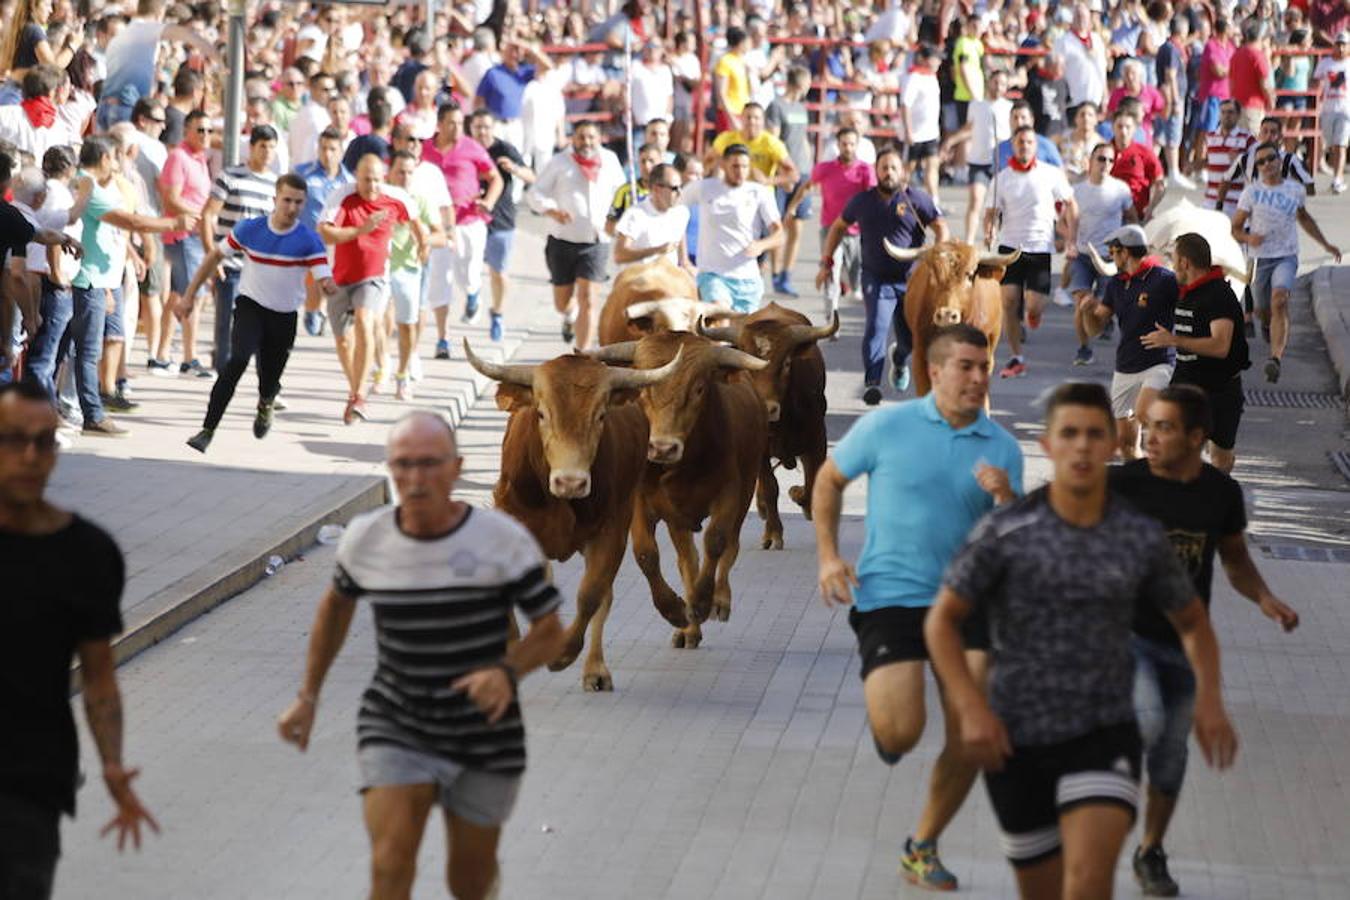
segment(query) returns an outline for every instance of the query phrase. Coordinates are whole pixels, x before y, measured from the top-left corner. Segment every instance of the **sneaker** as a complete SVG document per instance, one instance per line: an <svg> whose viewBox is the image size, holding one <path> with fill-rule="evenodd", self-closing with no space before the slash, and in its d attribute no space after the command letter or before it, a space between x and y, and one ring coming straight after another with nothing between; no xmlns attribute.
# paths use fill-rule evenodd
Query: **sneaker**
<svg viewBox="0 0 1350 900"><path fill-rule="evenodd" d="M441 339L436 342L435 358L439 360L446 360L450 359L450 354L449 345L447 340Z"/></svg>
<svg viewBox="0 0 1350 900"><path fill-rule="evenodd" d="M1012 357L1000 372L1000 378L1005 379L1024 376L1026 372L1026 366L1023 360L1019 357Z"/></svg>
<svg viewBox="0 0 1350 900"><path fill-rule="evenodd" d="M481 311L477 294L468 294L466 297L465 307L461 319L462 323L471 325L476 323L480 315Z"/></svg>
<svg viewBox="0 0 1350 900"><path fill-rule="evenodd" d="M110 418L105 418L95 423L85 422L82 429L82 435L112 437L126 437L130 434L129 430L121 427L112 422Z"/></svg>
<svg viewBox="0 0 1350 900"><path fill-rule="evenodd" d="M1333 180L1330 190L1334 194L1340 194L1346 192L1346 185L1344 180Z"/></svg>
<svg viewBox="0 0 1350 900"><path fill-rule="evenodd" d="M1271 331L1270 326L1267 322L1262 322L1260 328L1262 339L1266 344L1270 344L1271 340Z"/></svg>
<svg viewBox="0 0 1350 900"><path fill-rule="evenodd" d="M270 430L273 420L273 404L265 402L259 402L253 425L253 433L256 439L263 439Z"/></svg>
<svg viewBox="0 0 1350 900"><path fill-rule="evenodd" d="M1094 354L1091 348L1087 345L1082 345L1077 349L1073 361L1073 365L1078 366L1086 366L1092 364L1094 360Z"/></svg>
<svg viewBox="0 0 1350 900"><path fill-rule="evenodd" d="M82 428L84 420L82 412L78 407L72 406L62 401L58 403L58 414L63 421L74 428Z"/></svg>
<svg viewBox="0 0 1350 900"><path fill-rule="evenodd" d="M1271 383L1278 383L1281 372L1281 360L1276 357L1271 357L1265 365L1264 371L1267 381Z"/></svg>
<svg viewBox="0 0 1350 900"><path fill-rule="evenodd" d="M350 426L356 421L356 416L354 408L357 398L349 397L344 409L342 420L344 424Z"/></svg>
<svg viewBox="0 0 1350 900"><path fill-rule="evenodd" d="M1173 172L1168 179L1171 184L1185 190L1195 190L1196 186L1195 182L1179 172Z"/></svg>
<svg viewBox="0 0 1350 900"><path fill-rule="evenodd" d="M888 380L893 389L898 393L903 393L908 389L911 379L910 371L906 362L897 364L896 353L897 346L895 342L891 342L887 349Z"/></svg>
<svg viewBox="0 0 1350 900"><path fill-rule="evenodd" d="M364 422L369 420L364 398L358 396L353 398L349 405L353 416Z"/></svg>
<svg viewBox="0 0 1350 900"><path fill-rule="evenodd" d="M1065 288L1061 287L1057 287L1052 295L1052 301L1056 306L1065 307L1069 307L1073 306L1074 302L1073 298Z"/></svg>
<svg viewBox="0 0 1350 900"><path fill-rule="evenodd" d="M792 298L800 297L799 293L794 290L789 282L789 272L776 273L773 277L774 290L778 294Z"/></svg>
<svg viewBox="0 0 1350 900"><path fill-rule="evenodd" d="M1099 340L1103 342L1109 342L1114 339L1115 327L1115 323L1114 318L1108 320L1099 336Z"/></svg>
<svg viewBox="0 0 1350 900"><path fill-rule="evenodd" d="M944 867L938 856L936 842L932 841L916 841L911 838L906 840L905 851L900 863L900 874L911 883L930 890L943 891L955 891L958 885L956 876Z"/></svg>
<svg viewBox="0 0 1350 900"><path fill-rule="evenodd" d="M503 322L501 313L491 312L489 320L489 337L492 342L501 342L503 338Z"/></svg>
<svg viewBox="0 0 1350 900"><path fill-rule="evenodd" d="M288 407L286 403L283 400L280 394L277 394L272 400L271 404L272 408L275 412L285 411Z"/></svg>
<svg viewBox="0 0 1350 900"><path fill-rule="evenodd" d="M214 436L214 429L203 429L195 435L187 440L187 445L193 449L204 454L207 450Z"/></svg>
<svg viewBox="0 0 1350 900"><path fill-rule="evenodd" d="M866 406L875 406L879 404L882 398L882 392L879 386L875 385L867 385L861 398Z"/></svg>
<svg viewBox="0 0 1350 900"><path fill-rule="evenodd" d="M119 392L114 394L100 394L102 404L109 413L129 413L137 410L140 404L126 397L124 393Z"/></svg>
<svg viewBox="0 0 1350 900"><path fill-rule="evenodd" d="M878 738L873 733L874 747L878 756L885 765L892 766L896 765L901 761L903 754L890 751L883 748Z"/></svg>
<svg viewBox="0 0 1350 900"><path fill-rule="evenodd" d="M325 330L326 316L322 311L317 310L313 311L306 311L304 314L304 328L309 335L315 337L322 336Z"/></svg>
<svg viewBox="0 0 1350 900"><path fill-rule="evenodd" d="M411 381L420 381L423 376L423 364L419 353L414 351L409 360L408 371L408 375ZM447 346L447 358L448 356L448 344Z"/></svg>
<svg viewBox="0 0 1350 900"><path fill-rule="evenodd" d="M164 378L174 377L174 373L172 370L172 362L165 360L160 360L153 358L148 358L146 364L147 373L153 376Z"/></svg>
<svg viewBox="0 0 1350 900"><path fill-rule="evenodd" d="M190 375L198 378L207 379L213 379L216 377L215 373L203 366L199 360L194 359L189 362L182 363L179 367L179 375Z"/></svg>
<svg viewBox="0 0 1350 900"><path fill-rule="evenodd" d="M395 376L395 399L402 401L411 400L413 397L413 392L409 375L404 372Z"/></svg>
<svg viewBox="0 0 1350 900"><path fill-rule="evenodd" d="M574 321L568 316L564 316L561 324L561 328L560 332L562 341L569 344L575 340Z"/></svg>
<svg viewBox="0 0 1350 900"><path fill-rule="evenodd" d="M1160 845L1143 852L1142 847L1136 849L1133 856L1133 872L1144 896L1159 897L1174 897L1179 895L1179 885L1170 875L1167 866L1167 857Z"/></svg>
<svg viewBox="0 0 1350 900"><path fill-rule="evenodd" d="M385 379L384 369L377 368L372 371L371 387L369 393L372 395L377 395L381 393Z"/></svg>
<svg viewBox="0 0 1350 900"><path fill-rule="evenodd" d="M64 425L59 427L55 435L57 446L62 450L66 450L71 449L74 445L74 435L76 430Z"/></svg>

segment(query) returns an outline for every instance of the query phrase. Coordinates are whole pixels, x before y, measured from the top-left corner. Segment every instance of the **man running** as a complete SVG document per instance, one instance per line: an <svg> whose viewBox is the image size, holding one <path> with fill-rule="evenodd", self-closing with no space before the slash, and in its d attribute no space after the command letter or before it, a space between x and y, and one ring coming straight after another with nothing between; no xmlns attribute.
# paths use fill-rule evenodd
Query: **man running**
<svg viewBox="0 0 1350 900"><path fill-rule="evenodd" d="M999 374L1001 378L1022 377L1027 371L1022 354L1022 310L1024 304L1026 325L1033 330L1039 328L1043 308L1051 289L1051 259L1055 246L1055 227L1061 205L1065 228L1066 257L1071 260L1076 256L1078 211L1073 192L1061 168L1041 164L1037 158L1037 135L1030 126L1015 128L1012 140L1013 154L1008 166L996 174L985 208L984 233L986 245L993 246L996 229L999 236L999 254L1021 250L1021 257L1007 269L1001 282L1004 313L1004 331L1013 354Z"/></svg>
<svg viewBox="0 0 1350 900"><path fill-rule="evenodd" d="M413 396L411 367L420 333L424 277L426 260L421 253L410 222L396 227L391 238L389 262L390 293L393 304L393 321L396 332L398 360L395 377L395 399L410 400ZM388 182L411 197L414 219L422 226L428 255L447 246L447 234L442 224L446 207L439 207L436 193L417 191L416 176L418 157L408 150L398 149L392 155ZM377 344L384 345L386 321L376 325ZM384 363L387 359L381 347L375 358Z"/></svg>
<svg viewBox="0 0 1350 900"><path fill-rule="evenodd" d="M1110 253L1105 240L1125 223L1137 221L1130 189L1125 183L1109 174L1116 157L1114 144L1104 143L1092 148L1086 178L1072 186L1079 213L1077 255L1065 262L1066 286L1075 304L1074 326L1079 345L1073 361L1076 366L1090 365L1094 359L1086 318L1095 300L1103 295L1106 279L1098 274L1091 260L1089 249L1094 248L1105 257Z"/></svg>
<svg viewBox="0 0 1350 900"><path fill-rule="evenodd" d="M825 248L831 228L851 199L876 185L876 168L857 157L859 135L853 128L845 127L836 132L838 157L815 164L808 179L800 182L786 205L784 217L799 216L804 195L812 186L819 186L821 194L821 211L819 227L820 247ZM827 319L837 310L845 286L852 292L861 292L861 265L859 227L856 222L846 228L835 249L828 257L822 252L822 269L826 270L824 290L827 302Z"/></svg>
<svg viewBox="0 0 1350 900"><path fill-rule="evenodd" d="M517 147L493 135L494 118L485 110L477 110L469 118L470 135L484 147L500 172L503 183L502 190L491 210L491 220L488 224L484 260L488 271L491 294L491 306L489 312L489 339L495 342L502 341L504 330L504 311L507 283L506 271L510 259L516 226L516 205L515 182L516 178L525 186L534 184L536 177L534 171L526 164Z"/></svg>
<svg viewBox="0 0 1350 900"><path fill-rule="evenodd" d="M183 310L191 312L198 291L229 255L242 255L227 362L214 384L202 430L187 441L190 447L205 454L251 357L257 356L259 401L253 427L254 436L260 440L269 432L281 378L295 339L298 314L306 299L306 276L311 273L325 294L331 295L337 291L327 260L327 250L317 233L299 222L307 200L307 182L297 174L289 173L276 179L271 214L242 220L211 251L184 293Z"/></svg>
<svg viewBox="0 0 1350 900"><path fill-rule="evenodd" d="M1067 383L1056 389L1048 402L1042 446L1055 468L1050 484L984 517L950 565L925 627L928 647L967 752L980 764L999 827L1001 850L1012 864L1022 898L1110 898L1118 855L1135 817L1139 788L1141 741L1134 710L1131 625L1137 606L1155 606L1176 628L1197 680L1195 732L1208 762L1226 769L1236 756L1237 739L1223 707L1217 642L1204 608L1159 523L1107 491L1107 463L1117 449L1112 408L1105 389L1099 384ZM987 694L967 662L962 629L973 615L988 615L993 660Z"/></svg>
<svg viewBox="0 0 1350 900"><path fill-rule="evenodd" d="M307 201L301 220L306 227L316 230L322 213L333 193L353 183L354 175L342 166L343 137L336 129L326 128L319 134L317 145L317 158L311 162L299 164L294 171L307 183ZM311 281L308 285L303 323L307 333L312 336L322 336L326 319L318 286Z"/></svg>
<svg viewBox="0 0 1350 900"><path fill-rule="evenodd" d="M1288 633L1298 627L1298 615L1271 592L1248 552L1245 531L1247 522L1242 489L1231 477L1203 461L1202 454L1210 435L1211 417L1206 393L1192 385L1176 385L1162 390L1146 410L1146 458L1108 469L1108 487L1162 524L1201 601L1209 606L1216 550L1233 587ZM1152 605L1142 604L1135 615L1132 640L1135 663L1134 704L1143 741L1148 786L1142 839L1132 858L1135 877L1146 896L1176 896L1180 889L1168 871L1163 842L1185 775L1195 680L1174 627Z"/></svg>
<svg viewBox="0 0 1350 900"><path fill-rule="evenodd" d="M372 848L370 897L380 900L409 897L424 827L433 805L445 811L448 836L448 878L451 895L462 900L495 897L500 878L496 855L500 830L514 805L525 764L525 735L517 693L517 680L562 652L564 636L557 612L561 598L548 579L543 553L528 532L512 518L489 508L473 508L451 497L463 465L449 424L432 412L413 412L399 421L388 435L387 462L399 503L360 516L349 525L338 547L335 577L316 611L302 685L294 702L277 720L281 739L307 749L325 676L344 642L359 598L369 600L374 612L379 665L361 703L356 727L365 821ZM532 622L524 637L508 646L510 623L517 608Z"/></svg>
<svg viewBox="0 0 1350 900"><path fill-rule="evenodd" d="M674 265L693 270L684 241L691 209L679 202L682 185L681 175L672 164L659 163L649 173L649 195L626 210L617 225L613 252L615 262L621 267L662 258Z"/></svg>
<svg viewBox="0 0 1350 900"><path fill-rule="evenodd" d="M865 415L851 428L817 475L812 504L818 546L820 587L825 604L853 605L848 618L858 640L868 718L878 754L890 766L918 743L925 727L923 626L944 568L978 518L998 504L1010 502L1021 490L1024 461L1015 439L984 412L990 375L987 337L966 324L938 328L927 345L932 391L926 396ZM978 772L956 747L955 711L942 694L947 740L933 770L928 799L914 835L907 840L901 866L905 878L928 889L955 890L958 881L937 858L937 840L962 804ZM855 570L839 554L838 533L843 494L849 482L867 474L866 538ZM967 631L970 665L979 680L986 667L987 634L981 622L972 621Z"/></svg>

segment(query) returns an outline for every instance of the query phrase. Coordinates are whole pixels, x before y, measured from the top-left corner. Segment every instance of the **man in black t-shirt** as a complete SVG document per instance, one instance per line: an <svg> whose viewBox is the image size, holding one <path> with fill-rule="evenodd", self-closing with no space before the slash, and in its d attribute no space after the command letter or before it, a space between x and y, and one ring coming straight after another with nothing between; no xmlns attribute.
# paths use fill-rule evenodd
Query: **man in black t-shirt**
<svg viewBox="0 0 1350 900"><path fill-rule="evenodd" d="M1205 392L1193 385L1176 385L1164 389L1145 412L1147 458L1109 469L1109 488L1161 523L1204 604L1209 605L1216 551L1234 588L1257 604L1261 611L1288 632L1298 626L1298 615L1270 591L1248 552L1245 536L1246 516L1241 487L1230 476L1203 462L1202 453L1209 434L1211 415ZM1153 607L1141 603L1134 618L1135 708L1143 742L1149 784L1142 840L1134 855L1134 871L1145 896L1174 896L1178 889L1168 870L1162 845L1184 778L1192 709L1195 699L1195 680L1174 627Z"/></svg>
<svg viewBox="0 0 1350 900"><path fill-rule="evenodd" d="M1210 461L1222 472L1231 472L1235 462L1235 441L1244 405L1241 372L1250 366L1247 341L1243 328L1243 311L1221 268L1213 265L1209 243L1201 235L1190 233L1180 236L1175 243L1173 254L1180 289L1175 311L1173 332L1160 327L1142 337L1143 346L1150 348L1175 347L1177 363L1172 379L1172 384L1194 384L1206 392L1211 406L1213 426L1209 434Z"/></svg>
<svg viewBox="0 0 1350 900"><path fill-rule="evenodd" d="M503 188L492 210L485 250L485 263L488 269L492 297L489 326L489 339L498 342L503 338L503 312L507 286L506 271L510 257L516 225L516 200L514 192L516 177L527 186L535 182L535 173L526 163L516 147L504 140L494 138L493 131L495 120L488 110L477 110L469 118L469 135L484 147L502 175Z"/></svg>
<svg viewBox="0 0 1350 900"><path fill-rule="evenodd" d="M139 849L141 823L159 829L130 786L139 771L122 765L123 720L111 640L122 628L119 606L125 572L122 554L108 533L82 518L48 503L43 496L57 457L56 431L60 421L44 388L31 380L0 386L0 570L5 573L4 603L0 603L0 633L7 639L0 657L0 718L6 733L0 744L0 896L37 900L50 896L59 850L59 821L62 814L74 815L80 751L69 697L71 660L79 654L86 718L102 761L102 775L118 812L104 830L117 829L119 851L129 836Z"/></svg>

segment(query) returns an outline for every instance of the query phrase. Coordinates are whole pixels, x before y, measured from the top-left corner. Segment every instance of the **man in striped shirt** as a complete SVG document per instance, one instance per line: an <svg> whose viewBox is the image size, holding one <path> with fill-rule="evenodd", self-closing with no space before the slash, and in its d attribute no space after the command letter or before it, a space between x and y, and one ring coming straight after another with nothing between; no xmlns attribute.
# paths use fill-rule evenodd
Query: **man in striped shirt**
<svg viewBox="0 0 1350 900"><path fill-rule="evenodd" d="M1205 198L1207 207L1222 211L1231 218L1236 209L1238 191L1227 191L1225 187L1230 167L1255 143L1255 137L1239 125L1240 113L1236 102L1230 99L1221 102L1219 109L1219 125L1216 130L1208 132L1205 137L1206 157Z"/></svg>
<svg viewBox="0 0 1350 900"><path fill-rule="evenodd" d="M200 231L205 252L210 255L240 221L271 214L278 176L270 168L276 153L278 135L271 125L261 124L251 130L246 164L224 168L215 180L200 223ZM241 261L237 257L225 255L214 284L216 306L215 317L213 367L219 377L228 366L231 350L231 327L233 310L240 283ZM203 271L215 271L203 265Z"/></svg>
<svg viewBox="0 0 1350 900"><path fill-rule="evenodd" d="M311 271L326 295L336 291L328 263L326 247L315 231L299 221L307 199L306 182L291 172L276 179L273 209L269 215L246 219L235 224L224 240L213 248L188 287L183 300L184 316L191 313L198 290L228 257L241 257L238 281L238 295L234 298L229 363L221 369L213 387L202 430L186 442L194 449L205 453L252 355L256 354L260 397L253 427L255 437L261 439L270 431L275 398L295 338L298 314L306 298L305 276Z"/></svg>
<svg viewBox="0 0 1350 900"><path fill-rule="evenodd" d="M387 460L399 503L362 515L351 523L338 546L335 579L320 603L311 632L304 677L297 697L277 722L282 739L306 750L323 681L347 634L358 599L365 597L373 607L378 653L377 669L362 699L357 724L364 816L372 847L371 898L409 897L423 831L432 806L443 807L448 827L448 878L451 895L466 900L497 896L499 878L496 852L500 829L512 810L525 764L525 737L516 687L519 677L557 657L565 639L557 612L559 597L547 574L543 554L527 530L509 516L488 508L473 508L451 497L462 465L452 430L440 415L422 410L405 416L390 430ZM508 648L509 627L517 608L532 622L527 633Z"/></svg>

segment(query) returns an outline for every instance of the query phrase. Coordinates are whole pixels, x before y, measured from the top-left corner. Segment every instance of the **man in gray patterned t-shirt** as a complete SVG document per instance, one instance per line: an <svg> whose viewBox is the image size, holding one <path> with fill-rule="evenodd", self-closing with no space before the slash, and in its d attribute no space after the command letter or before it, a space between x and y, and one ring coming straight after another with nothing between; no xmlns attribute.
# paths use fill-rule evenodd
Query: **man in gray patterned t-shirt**
<svg viewBox="0 0 1350 900"><path fill-rule="evenodd" d="M1055 467L1051 484L981 519L950 566L925 630L933 665L959 716L962 739L982 767L1000 829L1001 848L1015 869L1022 896L1110 897L1115 866L1138 803L1141 745L1132 702L1131 625L1137 603L1155 603L1176 627L1198 682L1195 716L1196 734L1209 764L1226 769L1236 754L1236 737L1222 705L1217 644L1204 607L1158 522L1108 494L1106 465L1115 451L1115 425L1109 398L1100 384L1068 383L1051 394L1042 446ZM987 702L964 662L960 624L978 609L988 614L993 662Z"/></svg>

